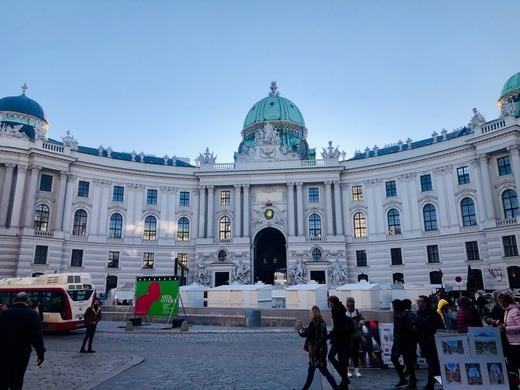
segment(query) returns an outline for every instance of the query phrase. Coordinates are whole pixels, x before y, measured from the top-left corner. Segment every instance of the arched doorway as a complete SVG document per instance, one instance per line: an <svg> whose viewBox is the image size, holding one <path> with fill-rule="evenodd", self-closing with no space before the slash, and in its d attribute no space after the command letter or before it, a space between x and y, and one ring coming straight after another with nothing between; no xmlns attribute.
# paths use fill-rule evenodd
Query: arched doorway
<svg viewBox="0 0 520 390"><path fill-rule="evenodd" d="M286 260L286 241L284 235L276 229L272 228L265 228L256 235L254 243L254 282L261 281L266 284L273 284L275 272L281 272L286 274L287 261Z"/></svg>

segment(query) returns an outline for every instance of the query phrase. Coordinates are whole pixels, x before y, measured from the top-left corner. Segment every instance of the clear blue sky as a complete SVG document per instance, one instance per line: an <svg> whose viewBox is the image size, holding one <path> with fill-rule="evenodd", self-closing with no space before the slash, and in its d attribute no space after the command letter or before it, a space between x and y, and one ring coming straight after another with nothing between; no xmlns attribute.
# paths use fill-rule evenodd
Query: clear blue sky
<svg viewBox="0 0 520 390"><path fill-rule="evenodd" d="M29 85L27 96L39 102L45 110L50 126L48 137L60 140L68 129L83 146L110 146L115 151L189 157L191 161L208 147L218 156L217 162L231 162L241 140L240 132L248 110L268 93L271 80L277 81L281 95L293 101L302 111L309 132L308 143L319 151L331 141L351 157L356 149L384 145L407 139L417 140L430 137L433 131L450 130L468 124L474 106L489 120L497 117L496 100L505 81L520 70L518 31L520 4L518 0L482 1L416 1L236 0L179 1L171 0L118 0L60 1L0 0L0 35L2 58L0 68L0 97L20 95L23 82Z"/></svg>

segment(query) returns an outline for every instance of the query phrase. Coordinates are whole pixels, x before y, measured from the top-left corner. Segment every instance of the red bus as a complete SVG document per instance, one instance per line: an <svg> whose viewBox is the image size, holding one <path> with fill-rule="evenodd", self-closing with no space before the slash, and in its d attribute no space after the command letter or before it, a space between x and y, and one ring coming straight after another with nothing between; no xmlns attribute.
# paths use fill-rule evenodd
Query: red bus
<svg viewBox="0 0 520 390"><path fill-rule="evenodd" d="M47 331L65 331L84 327L83 314L90 305L95 297L95 291L90 274L86 273L64 273L62 274L46 274L35 277L9 278L0 279L0 302L9 305L13 304L17 293L24 291L28 294L29 299L35 302L40 302L43 310L42 330Z"/></svg>

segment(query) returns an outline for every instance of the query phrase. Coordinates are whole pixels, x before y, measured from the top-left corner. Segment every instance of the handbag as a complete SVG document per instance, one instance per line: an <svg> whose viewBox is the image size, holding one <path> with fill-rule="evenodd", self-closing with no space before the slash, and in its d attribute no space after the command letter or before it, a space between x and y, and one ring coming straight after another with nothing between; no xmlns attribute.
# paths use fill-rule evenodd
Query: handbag
<svg viewBox="0 0 520 390"><path fill-rule="evenodd" d="M309 340L307 337L306 339L303 347L304 351L309 352Z"/></svg>

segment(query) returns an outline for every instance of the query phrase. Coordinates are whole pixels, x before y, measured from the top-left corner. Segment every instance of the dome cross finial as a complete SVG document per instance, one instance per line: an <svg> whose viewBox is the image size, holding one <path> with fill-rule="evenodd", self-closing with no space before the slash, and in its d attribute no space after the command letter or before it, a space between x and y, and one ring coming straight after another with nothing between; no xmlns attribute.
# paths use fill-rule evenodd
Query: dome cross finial
<svg viewBox="0 0 520 390"><path fill-rule="evenodd" d="M272 81L271 84L270 88L271 92L270 91L269 96L275 96L279 95L279 92L277 92L277 88L278 89L276 81Z"/></svg>
<svg viewBox="0 0 520 390"><path fill-rule="evenodd" d="M26 91L28 88L27 84L25 82L21 87L22 91L22 94L25 95Z"/></svg>

